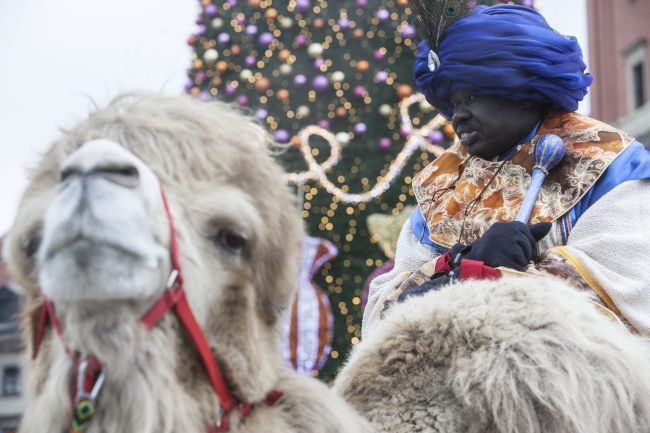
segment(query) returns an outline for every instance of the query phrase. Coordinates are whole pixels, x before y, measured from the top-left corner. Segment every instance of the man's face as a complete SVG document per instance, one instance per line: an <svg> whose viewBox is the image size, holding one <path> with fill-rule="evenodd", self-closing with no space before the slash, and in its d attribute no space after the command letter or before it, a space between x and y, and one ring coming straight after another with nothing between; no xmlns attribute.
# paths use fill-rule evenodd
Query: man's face
<svg viewBox="0 0 650 433"><path fill-rule="evenodd" d="M468 90L452 92L451 99L454 109L452 120L454 128L462 144L471 154L487 160L491 160L518 144L530 133L540 118L540 113L525 102L515 101L504 99L494 96L476 94Z"/></svg>

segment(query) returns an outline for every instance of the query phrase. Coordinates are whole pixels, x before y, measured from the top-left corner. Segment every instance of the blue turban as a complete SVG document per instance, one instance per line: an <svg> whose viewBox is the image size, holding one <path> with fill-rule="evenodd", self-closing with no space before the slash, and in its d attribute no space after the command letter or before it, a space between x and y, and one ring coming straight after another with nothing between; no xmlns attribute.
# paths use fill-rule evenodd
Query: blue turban
<svg viewBox="0 0 650 433"><path fill-rule="evenodd" d="M575 37L564 36L553 30L539 13L528 7L513 5L498 5L490 7L477 7L473 13L455 22L446 29L437 52L439 63L432 73L429 63L429 48L426 41L420 42L414 69L416 85L426 98L437 110L448 118L454 115L450 97L452 91L468 89L479 94L487 94L513 100L551 103L558 109L568 112L576 111L579 103L586 95L594 77L585 72L586 66L583 59L581 49Z"/></svg>

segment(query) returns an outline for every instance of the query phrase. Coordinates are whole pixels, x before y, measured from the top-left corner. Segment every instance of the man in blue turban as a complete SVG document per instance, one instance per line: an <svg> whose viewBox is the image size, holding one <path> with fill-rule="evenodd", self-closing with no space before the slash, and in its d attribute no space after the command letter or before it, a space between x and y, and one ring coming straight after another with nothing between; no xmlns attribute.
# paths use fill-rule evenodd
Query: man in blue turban
<svg viewBox="0 0 650 433"><path fill-rule="evenodd" d="M473 7L458 0L410 0L418 28L425 38L420 44L414 70L417 87L441 114L452 120L459 141L414 177L413 186L419 205L401 232L393 271L374 279L364 314L363 333L366 337L392 303L439 288L459 278L496 278L507 272L547 273L569 280L576 288L588 292L594 301L635 332L650 335L650 233L647 222L650 217L650 151L627 134L599 121L574 113L594 78L587 73L579 44L574 37L564 36L552 29L541 15L529 7L507 5ZM559 136L566 145L566 157L546 176L528 224L515 221L531 179L535 146L546 133Z"/></svg>

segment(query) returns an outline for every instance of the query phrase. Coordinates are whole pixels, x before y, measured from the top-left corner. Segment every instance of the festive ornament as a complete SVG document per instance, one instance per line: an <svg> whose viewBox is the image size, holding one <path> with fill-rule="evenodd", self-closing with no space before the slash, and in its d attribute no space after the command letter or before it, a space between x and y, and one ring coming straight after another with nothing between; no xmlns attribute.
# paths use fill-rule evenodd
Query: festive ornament
<svg viewBox="0 0 650 433"><path fill-rule="evenodd" d="M366 133L368 128L366 124L362 122L361 122L354 124L353 130L356 135L361 135Z"/></svg>
<svg viewBox="0 0 650 433"><path fill-rule="evenodd" d="M282 89L278 90L276 95L278 100L285 104L288 102L289 98L290 95L288 90L286 89Z"/></svg>
<svg viewBox="0 0 650 433"><path fill-rule="evenodd" d="M240 73L240 79L243 81L248 81L253 75L252 71L251 71L248 69L243 69Z"/></svg>
<svg viewBox="0 0 650 433"><path fill-rule="evenodd" d="M227 71L229 66L228 62L222 60L222 61L217 62L216 66L216 70L220 73L223 73Z"/></svg>
<svg viewBox="0 0 650 433"><path fill-rule="evenodd" d="M278 12L277 10L273 8L269 8L265 13L265 17L272 20L278 17Z"/></svg>
<svg viewBox="0 0 650 433"><path fill-rule="evenodd" d="M299 119L303 119L309 116L310 112L310 110L308 106L304 105L301 106L300 105L296 111L296 117Z"/></svg>
<svg viewBox="0 0 650 433"><path fill-rule="evenodd" d="M311 44L310 44L307 50L308 53L310 57L316 58L322 55L323 51L323 47L322 44L317 43L313 43Z"/></svg>
<svg viewBox="0 0 650 433"><path fill-rule="evenodd" d="M312 85L313 84L314 89L319 92L322 92L328 89L329 85L329 81L325 75L319 75L314 78Z"/></svg>
<svg viewBox="0 0 650 433"><path fill-rule="evenodd" d="M331 76L331 80L334 82L343 82L345 79L345 74L341 71L334 71Z"/></svg>
<svg viewBox="0 0 650 433"><path fill-rule="evenodd" d="M273 34L269 33L270 32L266 32L261 34L258 40L259 44L263 46L267 46L271 44L273 42L274 38Z"/></svg>
<svg viewBox="0 0 650 433"><path fill-rule="evenodd" d="M259 93L265 93L270 87L270 82L266 77L262 77L255 82L255 90ZM278 91L278 98L280 97Z"/></svg>
<svg viewBox="0 0 650 433"><path fill-rule="evenodd" d="M387 137L382 137L384 138L380 138L378 142L378 146L380 150L385 151L389 149L392 145L392 143L391 139Z"/></svg>
<svg viewBox="0 0 650 433"><path fill-rule="evenodd" d="M368 71L369 67L370 66L368 61L364 60L359 60L356 66L356 70L359 72L364 73Z"/></svg>
<svg viewBox="0 0 650 433"><path fill-rule="evenodd" d="M340 132L335 135L336 142L337 141L340 145L345 146L350 143L350 138L348 133L344 132Z"/></svg>
<svg viewBox="0 0 650 433"><path fill-rule="evenodd" d="M381 116L387 117L391 114L392 110L392 108L390 105L386 104L382 104L379 108L379 112Z"/></svg>
<svg viewBox="0 0 650 433"><path fill-rule="evenodd" d="M282 62L286 62L290 57L291 56L291 52L287 49L283 49L278 53L278 57Z"/></svg>
<svg viewBox="0 0 650 433"><path fill-rule="evenodd" d="M307 236L303 240L301 261L298 285L298 290L290 310L289 322L285 328L284 352L287 364L292 367L299 373L309 375L322 368L330 353L333 334L333 318L328 297L313 281L314 276L324 264L333 259L338 253L336 247L330 242L324 239Z"/></svg>
<svg viewBox="0 0 650 433"><path fill-rule="evenodd" d="M413 89L410 85L406 84L401 84L397 87L396 92L397 96L399 100L401 100L410 96L413 94Z"/></svg>
<svg viewBox="0 0 650 433"><path fill-rule="evenodd" d="M297 87L301 87L307 83L307 78L306 76L302 74L299 74L294 77L294 83Z"/></svg>
<svg viewBox="0 0 650 433"><path fill-rule="evenodd" d="M211 48L211 49L206 50L203 55L203 59L206 63L211 64L212 64L217 61L219 57L219 52L218 54L217 50Z"/></svg>
<svg viewBox="0 0 650 433"><path fill-rule="evenodd" d="M279 20L280 27L284 30L288 30L288 29L292 28L293 24L293 20L291 18L285 17L281 17Z"/></svg>
<svg viewBox="0 0 650 433"><path fill-rule="evenodd" d="M281 144L285 144L289 142L290 140L290 135L288 131L283 129L280 129L275 132L274 137L275 141Z"/></svg>
<svg viewBox="0 0 650 433"><path fill-rule="evenodd" d="M220 30L223 28L224 24L224 20L221 18L216 18L211 21L211 27L215 29L216 30Z"/></svg>
<svg viewBox="0 0 650 433"><path fill-rule="evenodd" d="M293 69L293 68L291 65L287 64L283 64L278 68L279 72L283 75L289 75L292 73Z"/></svg>

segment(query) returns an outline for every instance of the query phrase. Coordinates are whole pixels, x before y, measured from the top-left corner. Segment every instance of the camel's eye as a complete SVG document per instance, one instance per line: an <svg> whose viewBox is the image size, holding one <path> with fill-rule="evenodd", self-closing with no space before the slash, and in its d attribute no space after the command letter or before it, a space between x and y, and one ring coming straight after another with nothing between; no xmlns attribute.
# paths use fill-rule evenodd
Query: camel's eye
<svg viewBox="0 0 650 433"><path fill-rule="evenodd" d="M42 238L40 230L34 232L32 236L24 243L23 249L25 253L28 257L34 257L40 246Z"/></svg>
<svg viewBox="0 0 650 433"><path fill-rule="evenodd" d="M217 237L217 243L224 248L233 252L240 252L244 250L247 244L247 239L240 234L234 231L227 229L221 229Z"/></svg>

